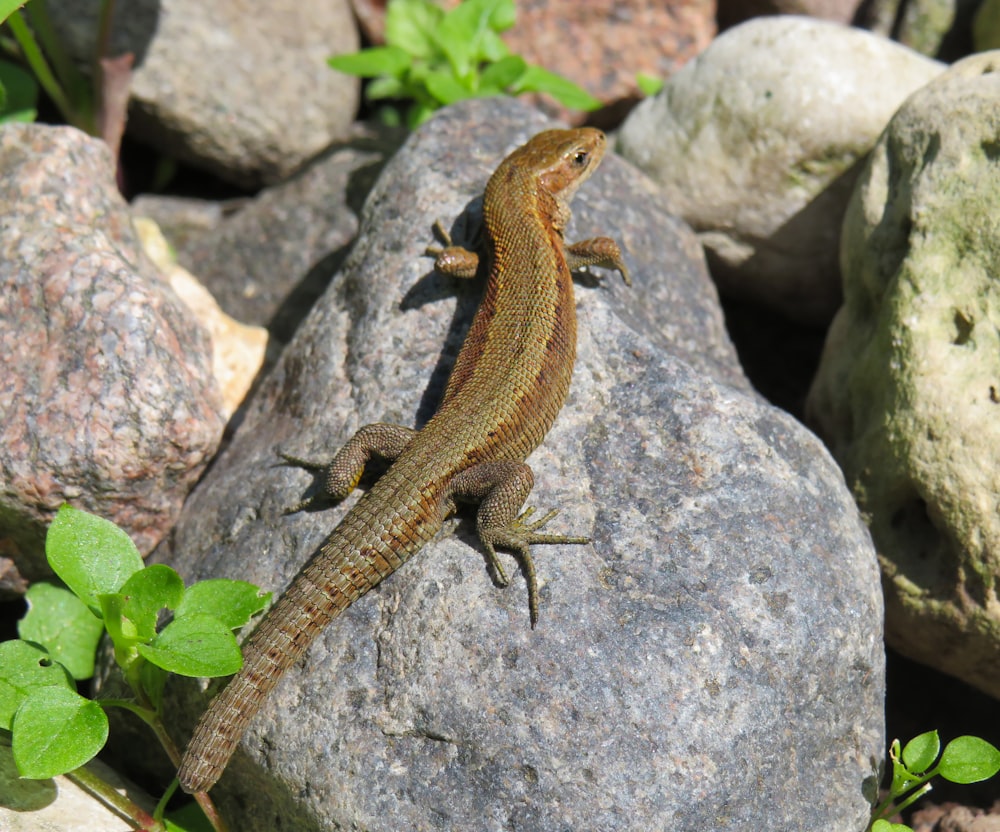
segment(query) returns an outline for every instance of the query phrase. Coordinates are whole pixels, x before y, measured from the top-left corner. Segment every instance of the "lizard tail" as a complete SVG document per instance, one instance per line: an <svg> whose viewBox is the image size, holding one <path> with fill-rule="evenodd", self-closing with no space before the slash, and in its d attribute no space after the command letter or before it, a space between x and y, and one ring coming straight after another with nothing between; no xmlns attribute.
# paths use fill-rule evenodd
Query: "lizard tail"
<svg viewBox="0 0 1000 832"><path fill-rule="evenodd" d="M223 772L250 722L286 670L298 660L328 623L386 576L372 569L341 569L333 582L329 574L313 575L309 565L295 580L262 621L244 647L244 665L212 702L201 718L183 757L178 774L180 784L185 793L205 792L214 785Z"/></svg>

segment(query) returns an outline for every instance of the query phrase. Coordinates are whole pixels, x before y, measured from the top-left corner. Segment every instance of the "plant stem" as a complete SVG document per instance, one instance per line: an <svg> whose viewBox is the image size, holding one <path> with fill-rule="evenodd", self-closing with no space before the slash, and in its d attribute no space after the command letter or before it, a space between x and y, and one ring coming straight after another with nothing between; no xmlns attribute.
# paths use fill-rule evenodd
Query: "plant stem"
<svg viewBox="0 0 1000 832"><path fill-rule="evenodd" d="M98 700L103 707L114 706L125 708L135 714L151 728L163 747L175 768L179 766L181 759L181 752L170 736L159 715L150 707L143 707L127 700ZM228 832L228 826L206 791L193 795L216 832ZM141 688L136 691L137 695L143 693Z"/></svg>
<svg viewBox="0 0 1000 832"><path fill-rule="evenodd" d="M933 786L929 783L924 783L924 785L913 793L902 802L897 805L896 812L901 812L907 808L917 800L932 790Z"/></svg>
<svg viewBox="0 0 1000 832"><path fill-rule="evenodd" d="M70 101L54 76L39 46L20 11L16 11L6 20L25 57L25 58L39 83L52 100L63 116L71 124L83 128L78 122L78 118Z"/></svg>
<svg viewBox="0 0 1000 832"><path fill-rule="evenodd" d="M69 779L129 820L139 825L141 829L151 832L162 832L165 828L163 824L126 796L121 794L102 778L90 771L86 765L66 774Z"/></svg>

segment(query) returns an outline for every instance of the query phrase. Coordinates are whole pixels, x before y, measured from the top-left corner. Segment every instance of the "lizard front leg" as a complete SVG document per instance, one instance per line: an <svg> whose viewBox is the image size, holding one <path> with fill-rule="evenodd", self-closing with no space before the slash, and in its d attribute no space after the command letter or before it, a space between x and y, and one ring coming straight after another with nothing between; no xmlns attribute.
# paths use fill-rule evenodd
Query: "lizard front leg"
<svg viewBox="0 0 1000 832"><path fill-rule="evenodd" d="M347 497L358 484L368 462L376 455L392 463L417 434L415 429L388 423L373 423L360 428L340 450L330 462L317 462L279 452L285 462L314 471L322 472L323 490L286 510L284 514L291 514L311 506L324 499L339 501Z"/></svg>
<svg viewBox="0 0 1000 832"><path fill-rule="evenodd" d="M597 237L580 241L573 244L566 245L564 249L567 263L571 271L586 266L596 265L605 268L618 270L622 276L624 283L628 286L632 285L630 275L625 263L619 246L613 239L606 237Z"/></svg>
<svg viewBox="0 0 1000 832"><path fill-rule="evenodd" d="M558 511L553 509L537 521L527 522L534 512L532 507L518 514L533 486L533 473L526 463L512 460L481 463L460 472L451 480L450 498L478 500L477 532L500 584L505 587L509 581L496 553L496 547L514 552L522 564L528 586L530 623L533 629L538 619L538 592L536 572L529 548L531 544L585 544L591 542L589 537L544 534L538 532Z"/></svg>

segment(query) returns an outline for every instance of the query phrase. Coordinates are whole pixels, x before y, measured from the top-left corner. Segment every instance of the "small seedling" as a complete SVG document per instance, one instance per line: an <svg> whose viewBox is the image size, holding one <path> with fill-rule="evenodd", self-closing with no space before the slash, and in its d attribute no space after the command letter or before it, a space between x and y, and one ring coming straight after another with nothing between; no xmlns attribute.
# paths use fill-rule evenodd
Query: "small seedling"
<svg viewBox="0 0 1000 832"><path fill-rule="evenodd" d="M933 788L929 781L937 774L952 783L968 784L987 780L1000 771L1000 750L984 740L973 736L961 736L949 742L938 760L940 741L937 731L930 731L915 737L901 751L899 740L894 740L889 752L892 768L892 780L887 798L872 810L869 832L913 832L908 825L892 823L886 819L901 812Z"/></svg>
<svg viewBox="0 0 1000 832"><path fill-rule="evenodd" d="M412 129L427 119L437 109L463 99L530 92L545 92L570 109L593 110L600 106L600 102L574 83L510 53L498 34L514 25L516 14L514 0L466 0L447 13L430 0L390 0L386 11L385 30L386 46L329 58L330 67L347 74L373 79L366 88L365 97L371 101L385 100L410 101L404 121ZM391 109L382 112L384 120L400 122L399 114Z"/></svg>
<svg viewBox="0 0 1000 832"><path fill-rule="evenodd" d="M34 583L27 593L29 611L19 623L19 639L0 642L0 729L10 730L13 758L22 778L45 779L64 773L86 781L87 788L101 790L81 767L102 750L110 730L105 708L120 707L132 712L150 726L176 767L181 757L162 720L162 694L168 673L197 677L217 677L236 673L243 661L234 633L267 605L270 595L262 595L255 586L242 581L210 580L185 588L179 574L165 565L146 566L130 538L112 522L63 505L48 531L45 551L50 566L65 585ZM95 650L105 630L113 645L115 659L133 695L130 699L88 699L77 692L76 683L93 675ZM152 817L137 807L132 815L139 829L164 830L164 804L174 790L172 786ZM197 797L214 829L225 828L206 794ZM120 803L121 798L110 789L101 795ZM163 610L173 611L170 623L161 624Z"/></svg>

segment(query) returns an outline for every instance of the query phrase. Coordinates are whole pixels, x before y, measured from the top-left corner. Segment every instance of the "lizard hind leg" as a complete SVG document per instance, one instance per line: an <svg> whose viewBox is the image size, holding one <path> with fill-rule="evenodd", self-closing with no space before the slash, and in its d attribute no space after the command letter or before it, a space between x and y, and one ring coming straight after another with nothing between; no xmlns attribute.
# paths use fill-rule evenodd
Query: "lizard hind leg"
<svg viewBox="0 0 1000 832"><path fill-rule="evenodd" d="M418 432L412 428L386 423L373 423L360 428L330 462L317 462L278 451L285 463L321 473L323 488L299 503L286 509L283 514L291 514L327 501L339 502L347 497L357 486L368 462L375 456L393 462Z"/></svg>
<svg viewBox="0 0 1000 832"><path fill-rule="evenodd" d="M538 531L557 514L557 510L550 511L539 519L528 522L535 509L530 507L518 514L533 487L533 473L526 463L515 461L497 461L478 464L457 474L451 484L452 494L457 497L480 501L477 517L477 532L499 584L505 587L509 582L496 552L497 548L513 552L521 563L528 587L530 623L533 629L537 623L539 611L537 577L530 549L531 544L585 544L590 542L590 537L546 534Z"/></svg>

